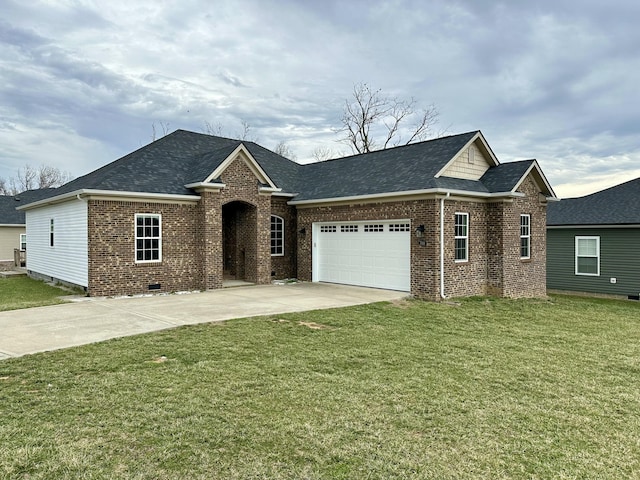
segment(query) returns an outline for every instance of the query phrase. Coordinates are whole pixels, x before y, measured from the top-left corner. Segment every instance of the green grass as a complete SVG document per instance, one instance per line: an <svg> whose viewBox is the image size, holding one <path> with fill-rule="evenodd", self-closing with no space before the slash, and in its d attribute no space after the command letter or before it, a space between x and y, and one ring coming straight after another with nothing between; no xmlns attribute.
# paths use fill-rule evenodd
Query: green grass
<svg viewBox="0 0 640 480"><path fill-rule="evenodd" d="M551 301L529 300L467 299L455 305L414 302L382 304L192 326L0 362L0 478L270 479L489 478L640 478L640 305L631 302L555 297Z"/></svg>
<svg viewBox="0 0 640 480"><path fill-rule="evenodd" d="M26 277L18 277L16 278L0 278L0 311L12 310L65 303L59 296L69 295L69 291L61 289L57 287L49 285L43 282Z"/></svg>

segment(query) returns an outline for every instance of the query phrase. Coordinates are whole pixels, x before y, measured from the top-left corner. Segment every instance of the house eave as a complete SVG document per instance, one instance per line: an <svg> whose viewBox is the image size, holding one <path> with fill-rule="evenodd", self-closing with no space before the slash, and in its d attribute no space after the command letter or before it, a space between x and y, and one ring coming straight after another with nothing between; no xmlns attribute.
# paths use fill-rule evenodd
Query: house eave
<svg viewBox="0 0 640 480"><path fill-rule="evenodd" d="M10 227L21 228L25 228L26 226L26 224L0 224L0 228Z"/></svg>
<svg viewBox="0 0 640 480"><path fill-rule="evenodd" d="M294 206L310 206L316 204L345 203L352 203L356 202L361 203L381 201L385 201L396 198L402 200L411 197L419 197L445 195L486 199L513 198L526 196L519 192L496 192L492 193L438 188L396 192L388 192L376 194L328 198L305 200L293 200L287 203Z"/></svg>
<svg viewBox="0 0 640 480"><path fill-rule="evenodd" d="M284 197L293 198L300 194L298 193L290 193L279 191L277 191L273 193L273 196L282 197Z"/></svg>
<svg viewBox="0 0 640 480"><path fill-rule="evenodd" d="M634 224L574 224L552 225L547 225L546 228L549 229L636 229L640 228L640 224L636 223Z"/></svg>
<svg viewBox="0 0 640 480"><path fill-rule="evenodd" d="M200 200L201 197L196 195L187 195L156 193L121 191L84 189L80 189L74 191L34 202L18 207L17 210L28 210L47 205L51 205L65 202L75 198L86 201L86 200L99 198L138 201L152 201L157 202L159 201L185 203L194 203Z"/></svg>
<svg viewBox="0 0 640 480"><path fill-rule="evenodd" d="M259 189L259 193L269 193L273 194L276 193L281 192L282 189L280 188L264 187L260 187Z"/></svg>
<svg viewBox="0 0 640 480"><path fill-rule="evenodd" d="M197 183L192 183L184 185L185 188L191 189L197 191L218 191L226 187L226 184L222 183L200 182L195 182Z"/></svg>

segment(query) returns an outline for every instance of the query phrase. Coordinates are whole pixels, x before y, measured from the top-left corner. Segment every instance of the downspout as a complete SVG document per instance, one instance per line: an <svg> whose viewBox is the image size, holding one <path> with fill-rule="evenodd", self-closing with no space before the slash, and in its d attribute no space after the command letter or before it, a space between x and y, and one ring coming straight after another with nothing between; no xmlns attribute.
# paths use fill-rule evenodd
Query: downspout
<svg viewBox="0 0 640 480"><path fill-rule="evenodd" d="M445 286L444 267L444 205L445 199L449 198L451 192L447 192L445 197L440 198L440 295L442 299L446 299L445 291L444 290Z"/></svg>

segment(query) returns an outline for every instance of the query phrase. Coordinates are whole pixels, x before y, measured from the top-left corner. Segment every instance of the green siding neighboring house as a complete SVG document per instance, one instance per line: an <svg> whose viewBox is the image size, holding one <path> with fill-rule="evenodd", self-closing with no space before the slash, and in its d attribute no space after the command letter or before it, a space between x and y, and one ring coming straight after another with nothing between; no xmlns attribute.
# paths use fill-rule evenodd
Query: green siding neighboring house
<svg viewBox="0 0 640 480"><path fill-rule="evenodd" d="M640 299L640 178L584 197L562 200L549 205L547 219L547 289L552 290L621 296L632 299Z"/></svg>

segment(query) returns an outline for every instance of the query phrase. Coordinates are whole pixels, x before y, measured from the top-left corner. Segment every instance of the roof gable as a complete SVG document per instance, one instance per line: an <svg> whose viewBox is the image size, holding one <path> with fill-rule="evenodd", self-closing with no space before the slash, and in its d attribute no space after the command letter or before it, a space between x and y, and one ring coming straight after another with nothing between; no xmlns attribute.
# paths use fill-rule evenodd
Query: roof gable
<svg viewBox="0 0 640 480"><path fill-rule="evenodd" d="M550 198L555 198L555 194L535 159L519 161L504 163L490 169L482 176L480 180L487 188L491 193L504 192L516 192L524 180L531 174L541 193Z"/></svg>
<svg viewBox="0 0 640 480"><path fill-rule="evenodd" d="M256 177L260 183L268 186L273 189L277 189L276 185L272 181L260 165L253 157L246 147L241 143L218 165L216 169L207 176L203 181L203 183L208 183L219 178L232 162L237 161L244 161L250 170Z"/></svg>
<svg viewBox="0 0 640 480"><path fill-rule="evenodd" d="M442 176L472 180L479 180L486 171L490 168L499 165L499 162L480 131L477 131L473 137L435 174L436 179Z"/></svg>

